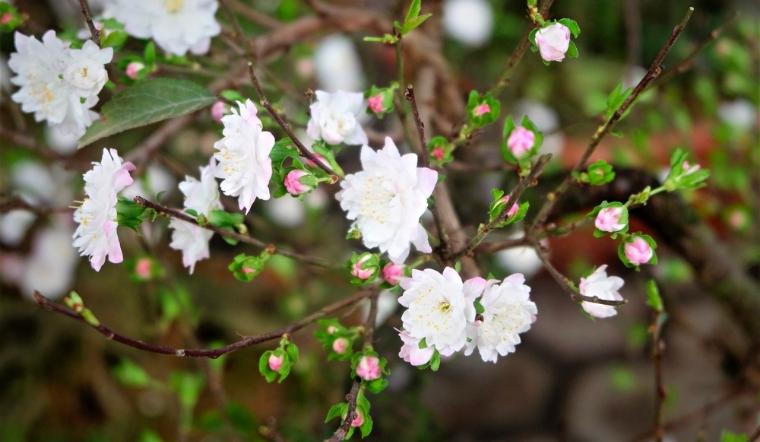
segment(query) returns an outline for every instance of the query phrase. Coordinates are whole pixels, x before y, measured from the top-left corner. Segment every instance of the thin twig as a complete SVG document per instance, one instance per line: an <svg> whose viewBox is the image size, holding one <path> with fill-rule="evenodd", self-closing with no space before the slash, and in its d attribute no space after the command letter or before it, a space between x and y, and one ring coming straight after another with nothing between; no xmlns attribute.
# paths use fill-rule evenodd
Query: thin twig
<svg viewBox="0 0 760 442"><path fill-rule="evenodd" d="M512 190L508 196L504 206L504 210L497 219L481 226L475 236L469 242L466 248L456 253L456 257L464 255L470 256L473 252L488 235L492 231L508 219L510 209L512 205L518 202L523 193L527 188L536 184L538 178L548 163L551 158L551 154L544 154L539 157L533 165L527 176L521 178L516 186Z"/></svg>
<svg viewBox="0 0 760 442"><path fill-rule="evenodd" d="M335 432L328 440L330 442L338 442L343 441L350 428L352 423L356 416L356 407L358 395L362 390L361 381L358 379L354 379L350 391L346 396L346 400L348 404L348 410L345 418L339 427ZM365 347L372 345L374 333L375 323L377 315L377 300L378 294L374 293L370 298L370 307L368 315L364 325L364 337L363 342Z"/></svg>
<svg viewBox="0 0 760 442"><path fill-rule="evenodd" d="M92 38L95 43L100 47L100 34L95 25L90 11L89 5L87 0L79 0L80 7L82 15L85 20L90 32Z"/></svg>
<svg viewBox="0 0 760 442"><path fill-rule="evenodd" d="M374 289L368 289L328 305L317 311L289 325L260 335L246 336L239 340L225 346L216 348L201 348L189 349L169 347L150 343L123 335L100 323L94 324L72 309L52 301L38 292L33 293L34 299L39 306L49 311L78 320L88 325L109 339L134 348L148 352L179 357L197 357L216 358L261 343L278 339L287 334L291 334L330 314L352 305L376 293Z"/></svg>
<svg viewBox="0 0 760 442"><path fill-rule="evenodd" d="M667 317L664 311L656 311L650 328L652 333L653 344L652 349L652 358L654 370L655 405L654 422L653 431L656 442L662 442L664 435L663 418L664 404L666 397L666 390L663 382L662 365L662 357L665 345L662 339L662 329Z"/></svg>
<svg viewBox="0 0 760 442"><path fill-rule="evenodd" d="M340 180L335 172L312 152L308 150L294 133L291 128L289 123L275 110L269 101L255 73L253 63L249 61L248 64L249 77L255 88L260 99L261 104L278 124L292 141L296 146L302 156L306 157L331 176L331 182L335 183Z"/></svg>
<svg viewBox="0 0 760 442"><path fill-rule="evenodd" d="M573 282L571 281L552 264L545 249L538 241L534 241L533 246L539 258L542 262L544 266L557 283L569 294L572 300L578 303L587 302L610 306L618 306L627 303L627 300L610 300L602 299L596 296L588 296L581 294Z"/></svg>
<svg viewBox="0 0 760 442"><path fill-rule="evenodd" d="M157 203L147 200L142 197L138 196L134 198L134 202L144 207L152 209L162 215L178 219L206 229L225 237L229 238L261 248L265 249L271 253L295 259L302 262L324 268L334 268L335 266L321 259L291 251L280 249L276 245L262 241L249 235L236 232L232 230L224 229L218 227L210 224L200 224L196 218L179 210L167 207Z"/></svg>
<svg viewBox="0 0 760 442"><path fill-rule="evenodd" d="M534 231L545 221L556 203L563 195L574 181L573 172L578 172L583 168L601 141L613 128L647 86L662 73L662 63L675 43L693 14L694 8L690 7L681 22L675 26L670 36L660 50L644 76L624 102L604 123L597 128L581 157L573 169L557 187L554 191L550 192L529 230Z"/></svg>

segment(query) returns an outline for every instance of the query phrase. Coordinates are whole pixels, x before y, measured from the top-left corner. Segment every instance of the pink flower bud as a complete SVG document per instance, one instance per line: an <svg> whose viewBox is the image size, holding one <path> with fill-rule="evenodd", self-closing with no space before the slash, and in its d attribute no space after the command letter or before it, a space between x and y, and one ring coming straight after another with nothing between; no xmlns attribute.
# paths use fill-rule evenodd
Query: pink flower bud
<svg viewBox="0 0 760 442"><path fill-rule="evenodd" d="M507 213L507 218L510 218L516 214L519 209L519 206L517 202L516 202L512 204ZM502 204L506 204L509 197L510 196L506 195L500 199L500 203Z"/></svg>
<svg viewBox="0 0 760 442"><path fill-rule="evenodd" d="M226 111L226 105L224 101L218 100L212 106L210 111L212 118L219 123L222 119Z"/></svg>
<svg viewBox="0 0 760 442"><path fill-rule="evenodd" d="M323 164L329 166L329 162L321 155L319 153L313 152L312 151L313 156ZM316 163L315 162L308 158L303 158L306 165L310 167L318 167Z"/></svg>
<svg viewBox="0 0 760 442"><path fill-rule="evenodd" d="M368 98L368 106L373 112L378 113L382 112L384 110L383 105L383 97L381 94L377 94Z"/></svg>
<svg viewBox="0 0 760 442"><path fill-rule="evenodd" d="M473 110L473 114L477 117L479 117L490 112L491 110L490 106L486 103L482 103L482 104L476 106Z"/></svg>
<svg viewBox="0 0 760 442"><path fill-rule="evenodd" d="M431 154L435 159L439 161L443 160L445 152L444 151L441 147L437 147L432 150Z"/></svg>
<svg viewBox="0 0 760 442"><path fill-rule="evenodd" d="M151 260L148 258L140 258L136 263L135 268L135 272L138 277L143 280L149 279L151 275Z"/></svg>
<svg viewBox="0 0 760 442"><path fill-rule="evenodd" d="M369 258L370 260L371 255L366 255L356 261L356 262L353 266L351 272L352 275L362 280L365 280L371 277L374 272L374 269L366 269L362 266Z"/></svg>
<svg viewBox="0 0 760 442"><path fill-rule="evenodd" d="M0 18L0 25L4 25L8 23L12 20L13 16L10 12L7 12L1 15Z"/></svg>
<svg viewBox="0 0 760 442"><path fill-rule="evenodd" d="M269 356L268 361L268 365L271 370L276 372L279 371L282 366L284 360L284 356L276 356L274 352Z"/></svg>
<svg viewBox="0 0 760 442"><path fill-rule="evenodd" d="M371 381L380 378L381 374L380 362L378 357L374 356L363 356L357 365L356 370L356 374L362 379L366 381Z"/></svg>
<svg viewBox="0 0 760 442"><path fill-rule="evenodd" d="M651 260L653 255L653 250L647 241L640 237L636 237L631 241L626 243L624 247L624 252L627 259L633 264L638 265L645 264Z"/></svg>
<svg viewBox="0 0 760 442"><path fill-rule="evenodd" d="M364 418L362 412L356 408L355 412L355 416L351 422L351 427L356 428L357 428L362 426L364 422Z"/></svg>
<svg viewBox="0 0 760 442"><path fill-rule="evenodd" d="M132 80L136 80L139 74L145 67L143 63L137 62L130 62L127 66L125 71L127 76Z"/></svg>
<svg viewBox="0 0 760 442"><path fill-rule="evenodd" d="M606 232L616 232L622 230L626 225L619 222L623 212L623 207L608 207L600 210L595 219L595 227L599 230Z"/></svg>
<svg viewBox="0 0 760 442"><path fill-rule="evenodd" d="M702 167L698 164L691 165L688 161L684 161L682 165L684 173L685 174L689 174L693 173L697 171Z"/></svg>
<svg viewBox="0 0 760 442"><path fill-rule="evenodd" d="M398 284L399 280L404 274L404 269L403 265L393 264L395 263L390 262L383 267L382 272L382 276L385 281L389 284L394 285Z"/></svg>
<svg viewBox="0 0 760 442"><path fill-rule="evenodd" d="M333 341L332 346L333 351L339 354L341 354L345 353L349 345L349 343L348 339L344 338L338 338Z"/></svg>
<svg viewBox="0 0 760 442"><path fill-rule="evenodd" d="M557 22L540 29L536 32L535 39L537 45L542 59L548 62L553 61L562 62L569 47L571 34L570 30L563 24Z"/></svg>
<svg viewBox="0 0 760 442"><path fill-rule="evenodd" d="M284 180L284 185L286 189L291 195L296 196L306 192L311 188L300 181L300 178L308 174L305 171L298 169L289 172L286 176Z"/></svg>
<svg viewBox="0 0 760 442"><path fill-rule="evenodd" d="M521 126L519 126L512 131L507 141L507 146L515 157L519 158L532 149L535 143L535 135L532 131Z"/></svg>

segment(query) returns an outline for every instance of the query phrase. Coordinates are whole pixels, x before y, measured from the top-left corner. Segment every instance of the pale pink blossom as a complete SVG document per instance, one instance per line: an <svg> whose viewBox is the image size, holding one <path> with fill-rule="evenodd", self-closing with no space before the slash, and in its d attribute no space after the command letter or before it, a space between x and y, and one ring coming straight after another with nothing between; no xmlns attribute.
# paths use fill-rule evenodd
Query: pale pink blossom
<svg viewBox="0 0 760 442"><path fill-rule="evenodd" d="M226 105L224 101L218 100L211 107L210 111L212 117L214 121L221 122L223 117L227 110Z"/></svg>
<svg viewBox="0 0 760 442"><path fill-rule="evenodd" d="M380 362L378 357L369 355L364 355L366 356L362 356L356 368L356 374L362 379L366 381L371 381L380 378L381 372Z"/></svg>
<svg viewBox="0 0 760 442"><path fill-rule="evenodd" d="M595 219L595 227L599 230L606 232L616 232L625 228L626 224L620 222L624 209L621 207L606 207L599 211Z"/></svg>
<svg viewBox="0 0 760 442"><path fill-rule="evenodd" d="M382 270L382 277L388 284L395 285L399 283L400 279L404 274L404 266L390 262L384 266Z"/></svg>
<svg viewBox="0 0 760 442"><path fill-rule="evenodd" d="M338 338L333 341L332 346L333 351L339 354L341 354L345 353L349 345L348 339L344 338Z"/></svg>
<svg viewBox="0 0 760 442"><path fill-rule="evenodd" d="M473 110L473 114L477 117L479 117L486 114L490 112L491 110L490 106L486 103L482 103L482 104L476 106Z"/></svg>
<svg viewBox="0 0 760 442"><path fill-rule="evenodd" d="M631 241L626 243L624 247L624 252L627 259L632 263L636 265L644 264L650 261L653 255L653 250L647 241L641 237L636 237Z"/></svg>
<svg viewBox="0 0 760 442"><path fill-rule="evenodd" d="M403 343L399 353L399 357L413 366L420 366L429 362L434 353L434 348L430 346L421 349L419 346L421 339L414 338L405 330L398 333Z"/></svg>
<svg viewBox="0 0 760 442"><path fill-rule="evenodd" d="M383 111L383 97L381 94L377 94L368 98L368 106L374 113L379 113Z"/></svg>
<svg viewBox="0 0 760 442"><path fill-rule="evenodd" d="M571 36L570 30L563 24L556 22L540 29L536 32L535 39L542 59L548 62L555 61L559 62L563 61L568 50Z"/></svg>
<svg viewBox="0 0 760 442"><path fill-rule="evenodd" d="M279 371L282 366L284 360L284 356L278 356L274 353L271 353L268 359L268 367L273 371Z"/></svg>
<svg viewBox="0 0 760 442"><path fill-rule="evenodd" d="M532 149L535 143L535 136L534 132L522 126L520 126L513 129L507 141L507 145L513 155L517 158L519 158Z"/></svg>
<svg viewBox="0 0 760 442"><path fill-rule="evenodd" d="M289 172L286 176L284 180L284 185L286 189L291 195L296 196L306 192L311 188L300 181L301 177L302 177L308 174L304 171L299 169L296 169Z"/></svg>
<svg viewBox="0 0 760 442"><path fill-rule="evenodd" d="M127 66L125 70L127 77L133 80L137 79L140 72L144 69L145 65L140 62L130 62Z"/></svg>

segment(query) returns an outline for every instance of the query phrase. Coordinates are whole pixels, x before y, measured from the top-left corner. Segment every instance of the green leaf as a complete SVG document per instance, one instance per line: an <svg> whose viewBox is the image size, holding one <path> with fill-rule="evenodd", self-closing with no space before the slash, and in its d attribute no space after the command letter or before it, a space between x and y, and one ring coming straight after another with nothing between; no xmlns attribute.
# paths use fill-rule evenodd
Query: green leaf
<svg viewBox="0 0 760 442"><path fill-rule="evenodd" d="M332 405L329 410L324 421L326 423L337 417L343 418L342 417L347 414L348 410L348 403L343 402Z"/></svg>
<svg viewBox="0 0 760 442"><path fill-rule="evenodd" d="M201 392L205 384L205 376L201 373L179 372L175 372L170 375L170 385L177 395L180 403L184 409L191 410L195 407Z"/></svg>
<svg viewBox="0 0 760 442"><path fill-rule="evenodd" d="M646 287L647 299L647 304L654 310L659 313L664 310L662 299L660 295L658 287L655 281L650 279L647 283Z"/></svg>
<svg viewBox="0 0 760 442"><path fill-rule="evenodd" d="M102 43L101 46L104 47L121 48L127 40L128 36L126 32L121 30L116 30L109 33L106 38L102 39Z"/></svg>
<svg viewBox="0 0 760 442"><path fill-rule="evenodd" d="M119 226L127 227L136 230L141 225L143 221L151 217L154 212L152 209L147 209L131 200L124 198L119 198L116 205L117 215L117 222Z"/></svg>
<svg viewBox="0 0 760 442"><path fill-rule="evenodd" d="M726 430L722 430L720 437L720 442L749 442L749 438L746 434L736 433Z"/></svg>
<svg viewBox="0 0 760 442"><path fill-rule="evenodd" d="M143 55L146 65L150 66L154 64L156 59L156 50L154 42L150 41L146 46L144 50Z"/></svg>
<svg viewBox="0 0 760 442"><path fill-rule="evenodd" d="M563 18L559 20L558 21L569 29L573 37L573 38L577 38L580 34L581 31L579 26L577 22L574 20L567 18Z"/></svg>
<svg viewBox="0 0 760 442"><path fill-rule="evenodd" d="M222 228L235 228L244 222L244 216L240 213L230 213L220 209L213 209L208 213L207 218L209 224Z"/></svg>
<svg viewBox="0 0 760 442"><path fill-rule="evenodd" d="M173 78L153 78L138 82L114 96L111 100L105 103L101 112L101 118L91 126L80 140L78 147L81 148L101 139L130 129L147 125L186 114L211 105L216 99L214 95L198 84L185 80Z"/></svg>
<svg viewBox="0 0 760 442"><path fill-rule="evenodd" d="M576 58L579 56L579 52L577 47L575 43L571 40L569 43L568 49L566 53L567 57L572 58Z"/></svg>
<svg viewBox="0 0 760 442"><path fill-rule="evenodd" d="M113 369L113 374L119 382L127 386L134 387L146 387L152 382L151 378L145 370L140 366L128 359L122 359Z"/></svg>
<svg viewBox="0 0 760 442"><path fill-rule="evenodd" d="M148 429L145 429L141 434L138 440L138 442L162 442L162 440L158 434L152 430Z"/></svg>

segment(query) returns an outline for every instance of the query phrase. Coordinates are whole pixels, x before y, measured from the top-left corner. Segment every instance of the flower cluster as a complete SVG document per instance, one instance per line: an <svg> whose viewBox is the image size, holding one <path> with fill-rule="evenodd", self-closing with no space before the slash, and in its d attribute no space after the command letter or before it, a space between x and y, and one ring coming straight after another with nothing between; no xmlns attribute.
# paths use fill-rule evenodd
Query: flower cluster
<svg viewBox="0 0 760 442"><path fill-rule="evenodd" d="M131 162L123 162L115 149L104 149L101 162L93 162L93 168L84 174L86 198L74 213L74 219L78 226L73 236L73 246L79 250L81 256L89 255L91 267L98 272L107 259L114 264L124 261L119 240L117 234L117 215L116 206L118 193L131 184L133 180L129 173L136 168Z"/></svg>
<svg viewBox="0 0 760 442"><path fill-rule="evenodd" d="M413 270L411 278L406 278L401 281L403 293L398 302L408 309L402 314L403 330L399 333L403 343L399 356L414 366L422 366L433 360L437 352L442 356L449 356L463 349L467 356L477 348L483 361L496 362L499 355L504 356L514 351L520 340L519 334L526 332L535 320L537 312L536 305L529 299L530 287L524 284L525 278L520 274L510 275L502 281L473 278L463 282L459 274L448 266L440 273L432 269Z"/></svg>
<svg viewBox="0 0 760 442"><path fill-rule="evenodd" d="M221 30L219 23L215 20L215 14L219 3L215 0L166 0L162 1L148 0L106 0L103 15L124 22L125 31L130 35L137 38L154 39L157 45L166 51L176 55L184 55L189 51L195 54L205 54L209 50L211 38L219 34Z"/></svg>
<svg viewBox="0 0 760 442"><path fill-rule="evenodd" d="M419 220L427 208L427 199L432 193L438 178L437 172L431 169L417 166L417 156L413 154L401 155L391 138L386 138L384 147L376 152L365 144L361 149L362 171L346 176L341 183L341 190L336 195L341 207L347 214L347 218L353 221L361 234L364 245L368 248L378 248L382 252L387 252L389 257L393 262L401 264L405 261L410 251L410 244L414 244L417 250L428 253L432 250L428 240L427 233Z"/></svg>
<svg viewBox="0 0 760 442"><path fill-rule="evenodd" d="M33 113L36 121L46 121L53 128L64 134L79 138L98 116L91 109L98 101L98 95L108 79L107 71L104 66L112 60L113 52L111 48L100 49L93 41L86 41L80 49L74 49L57 37L55 31L49 30L43 36L41 40L15 32L14 39L16 52L11 55L8 65L16 75L10 81L21 88L11 96L21 107L24 112Z"/></svg>

